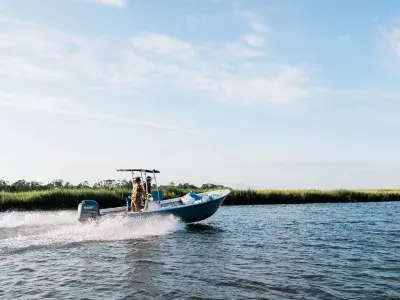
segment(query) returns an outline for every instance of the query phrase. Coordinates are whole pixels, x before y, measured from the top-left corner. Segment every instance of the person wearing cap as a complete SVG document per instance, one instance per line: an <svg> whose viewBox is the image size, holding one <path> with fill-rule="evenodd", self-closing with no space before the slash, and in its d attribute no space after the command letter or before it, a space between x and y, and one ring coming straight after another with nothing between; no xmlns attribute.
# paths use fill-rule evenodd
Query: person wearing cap
<svg viewBox="0 0 400 300"><path fill-rule="evenodd" d="M147 176L146 181L147 189L147 193L151 195L151 180L152 180L151 176Z"/></svg>
<svg viewBox="0 0 400 300"><path fill-rule="evenodd" d="M133 181L133 186L131 200L131 205L132 211L138 212L141 211L141 198L143 197L144 191L142 186L140 177L136 177Z"/></svg>
<svg viewBox="0 0 400 300"><path fill-rule="evenodd" d="M149 201L149 197L151 197L151 182L152 178L149 176L146 177L146 181L143 185L144 192L147 193L146 197L145 198L145 202L143 206L143 211L146 211L148 208Z"/></svg>

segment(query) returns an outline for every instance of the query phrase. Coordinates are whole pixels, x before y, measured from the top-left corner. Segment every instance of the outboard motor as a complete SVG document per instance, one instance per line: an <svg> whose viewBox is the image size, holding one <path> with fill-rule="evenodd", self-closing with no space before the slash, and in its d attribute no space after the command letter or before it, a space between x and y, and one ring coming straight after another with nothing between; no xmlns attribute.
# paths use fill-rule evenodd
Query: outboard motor
<svg viewBox="0 0 400 300"><path fill-rule="evenodd" d="M80 222L84 221L88 219L92 219L97 217L100 216L99 204L96 201L92 200L83 200L78 206L78 219Z"/></svg>

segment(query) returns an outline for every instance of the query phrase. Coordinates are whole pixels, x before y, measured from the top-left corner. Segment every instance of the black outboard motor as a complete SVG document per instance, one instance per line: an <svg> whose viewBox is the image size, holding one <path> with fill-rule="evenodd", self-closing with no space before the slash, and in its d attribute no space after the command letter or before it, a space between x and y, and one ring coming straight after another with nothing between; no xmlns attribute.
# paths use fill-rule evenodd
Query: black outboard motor
<svg viewBox="0 0 400 300"><path fill-rule="evenodd" d="M85 220L97 218L100 214L99 205L96 201L92 200L83 200L78 206L78 220L81 222L85 221Z"/></svg>

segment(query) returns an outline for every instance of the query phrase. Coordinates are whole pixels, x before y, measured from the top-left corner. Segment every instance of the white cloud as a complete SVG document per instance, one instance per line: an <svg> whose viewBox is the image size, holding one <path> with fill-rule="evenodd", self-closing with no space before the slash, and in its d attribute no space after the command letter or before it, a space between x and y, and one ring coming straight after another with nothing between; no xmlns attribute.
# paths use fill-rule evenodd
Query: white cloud
<svg viewBox="0 0 400 300"><path fill-rule="evenodd" d="M42 111L50 112L63 111L73 109L74 105L72 101L68 99L47 97L42 97L34 94L24 93L12 93L0 91L0 106L7 107L21 108Z"/></svg>
<svg viewBox="0 0 400 300"><path fill-rule="evenodd" d="M79 80L83 77L94 79L100 79L107 70L101 64L99 59L103 54L105 43L103 37L92 37L90 38L72 34L68 34L59 30L43 28L36 26L21 26L17 27L0 28L0 63L2 67L0 74L15 77L20 76L21 78L26 77L38 80L46 79Z"/></svg>
<svg viewBox="0 0 400 300"><path fill-rule="evenodd" d="M125 91L132 94L146 94L158 89L173 89L177 94L181 90L192 92L200 91L216 99L235 101L249 103L275 101L292 101L310 98L313 90L305 70L294 66L284 66L262 61L268 57L266 48L253 48L266 45L262 34L266 32L266 28L255 16L246 14L251 21L251 27L259 32L250 33L245 39L241 38L225 43L206 43L196 44L160 33L145 33L129 38L130 43L127 47L119 48L108 42L107 37L87 37L80 35L66 33L59 30L30 25L30 26L19 25L14 27L0 28L0 76L5 76L43 81L61 82L73 86L78 84L93 88L101 86L104 90ZM256 58L258 63L251 63Z"/></svg>
<svg viewBox="0 0 400 300"><path fill-rule="evenodd" d="M55 114L68 115L88 118L92 118L114 123L120 123L130 125L138 125L171 132L182 133L186 133L200 135L207 135L207 134L195 131L190 129L177 126L153 122L132 118L126 118L112 115L93 112L92 110L87 110L77 105L76 101L73 101L69 99L61 98L48 97L40 95L27 93L13 93L0 91L0 107L9 107L21 109L26 109Z"/></svg>
<svg viewBox="0 0 400 300"><path fill-rule="evenodd" d="M248 47L245 43L237 42L228 42L223 44L199 45L195 47L197 51L208 63L216 65L223 64L234 64L238 65L244 64L247 60L256 59L263 59L268 57L267 51L262 49L255 49Z"/></svg>
<svg viewBox="0 0 400 300"><path fill-rule="evenodd" d="M20 19L7 16L3 14L0 14L0 25L1 23L5 24L20 25L30 25L35 24L32 22L28 22Z"/></svg>
<svg viewBox="0 0 400 300"><path fill-rule="evenodd" d="M135 45L140 45L141 49L153 53L163 54L157 60L153 58L151 68L154 72L150 76L168 78L171 86L189 91L202 91L211 94L215 99L236 101L246 103L277 101L288 101L305 99L311 96L312 91L308 86L308 79L304 71L299 68L262 63L254 64L248 62L248 59L263 58L267 56L265 51L255 50L240 42L233 42L220 45L211 44L197 45L156 34L141 35L139 40L135 38ZM191 59L184 59L184 64L172 63L168 58L172 53L178 56L181 52L183 57ZM228 66L230 71L227 71L226 66ZM156 49L153 45L159 45Z"/></svg>
<svg viewBox="0 0 400 300"><path fill-rule="evenodd" d="M393 27L385 32L386 38L387 38L390 45L398 56L400 57L400 28L396 27Z"/></svg>
<svg viewBox="0 0 400 300"><path fill-rule="evenodd" d="M272 76L258 76L248 77L226 76L226 78L221 78L206 88L211 91L215 92L221 100L227 100L240 101L244 103L261 102L283 102L292 101L310 98L313 90L307 87L307 81L305 75L300 69L292 67L280 68L282 69L278 73Z"/></svg>
<svg viewBox="0 0 400 300"><path fill-rule="evenodd" d="M400 13L399 15L395 15L388 20L388 22L384 25L377 25L377 28L379 32L385 40L385 41L398 57L400 57Z"/></svg>
<svg viewBox="0 0 400 300"><path fill-rule="evenodd" d="M8 76L14 78L26 79L37 80L43 80L56 81L62 78L65 78L65 74L59 71L50 68L44 67L39 66L32 62L23 58L12 58L4 60L0 60L0 75Z"/></svg>
<svg viewBox="0 0 400 300"><path fill-rule="evenodd" d="M257 13L250 11L237 11L234 13L242 18L245 18L248 22L251 32L244 36L243 41L252 47L257 48L265 47L267 38L271 34L271 29L265 25L266 22L264 18Z"/></svg>
<svg viewBox="0 0 400 300"><path fill-rule="evenodd" d="M260 15L254 12L248 11L240 11L235 13L239 15L240 16L245 17L249 22L250 27L256 32L263 33L268 33L270 32L270 28L265 25L265 19Z"/></svg>
<svg viewBox="0 0 400 300"><path fill-rule="evenodd" d="M125 0L74 0L77 1L93 3L101 4L109 6L120 7L118 8L124 7L127 1Z"/></svg>
<svg viewBox="0 0 400 300"><path fill-rule="evenodd" d="M249 34L244 37L245 42L251 46L257 48L265 46L266 42L264 38L257 34L253 33Z"/></svg>
<svg viewBox="0 0 400 300"><path fill-rule="evenodd" d="M179 55L183 53L186 54L193 54L193 50L191 44L176 38L173 38L163 34L150 33L134 37L131 40L134 47L142 50L156 52L154 53L173 55Z"/></svg>

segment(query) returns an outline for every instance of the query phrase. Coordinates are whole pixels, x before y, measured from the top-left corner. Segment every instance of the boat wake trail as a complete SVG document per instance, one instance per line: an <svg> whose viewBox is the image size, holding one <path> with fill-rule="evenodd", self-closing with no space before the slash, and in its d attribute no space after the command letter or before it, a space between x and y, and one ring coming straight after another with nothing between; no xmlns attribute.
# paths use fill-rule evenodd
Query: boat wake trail
<svg viewBox="0 0 400 300"><path fill-rule="evenodd" d="M61 246L73 243L131 240L152 236L169 234L184 229L185 225L177 219L172 216L158 216L143 218L130 218L123 216L105 217L99 220L83 224L78 222L75 211L68 211L46 212L14 212L0 213L0 254L31 249L32 248L51 246Z"/></svg>

